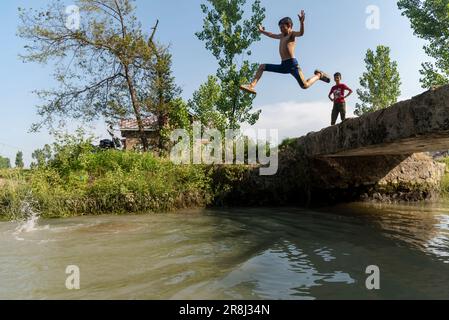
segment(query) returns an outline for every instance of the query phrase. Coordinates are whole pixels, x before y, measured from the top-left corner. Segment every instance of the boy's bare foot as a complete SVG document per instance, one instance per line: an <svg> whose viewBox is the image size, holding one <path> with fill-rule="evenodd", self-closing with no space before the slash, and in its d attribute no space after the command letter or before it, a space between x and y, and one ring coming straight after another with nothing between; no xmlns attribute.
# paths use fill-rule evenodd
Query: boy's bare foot
<svg viewBox="0 0 449 320"><path fill-rule="evenodd" d="M325 73L323 71L317 70L315 71L315 75L320 76L320 80L327 83L330 83L331 81L330 77Z"/></svg>
<svg viewBox="0 0 449 320"><path fill-rule="evenodd" d="M241 84L240 89L245 91L251 94L252 94L256 95L257 93L254 88L254 85L253 87L250 83L250 85L242 85Z"/></svg>

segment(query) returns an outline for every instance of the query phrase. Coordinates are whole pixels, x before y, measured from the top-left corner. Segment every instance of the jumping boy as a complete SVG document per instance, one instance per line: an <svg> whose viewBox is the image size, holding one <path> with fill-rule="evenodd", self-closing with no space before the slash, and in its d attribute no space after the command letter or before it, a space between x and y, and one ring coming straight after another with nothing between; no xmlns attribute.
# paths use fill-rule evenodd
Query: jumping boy
<svg viewBox="0 0 449 320"><path fill-rule="evenodd" d="M345 99L349 97L353 92L349 87L342 83L341 84L342 76L339 72L334 75L334 79L336 84L331 90L329 94L329 99L334 102L334 104L332 112L332 116L331 125L335 125L339 115L341 116L341 120L344 121L346 120L346 101ZM345 93L347 90L349 94L345 95Z"/></svg>
<svg viewBox="0 0 449 320"><path fill-rule="evenodd" d="M279 48L282 61L281 65L265 64L260 65L253 82L248 85L244 85L240 86L241 89L250 93L256 94L255 87L265 71L293 75L302 89L309 89L316 81L321 80L327 83L330 83L330 79L327 74L319 70L315 70L315 76L307 80L306 80L295 56L296 42L296 38L304 36L305 13L303 9L298 17L299 17L301 27L299 31L293 31L293 23L291 17L283 18L279 23L281 34L275 34L265 31L265 27L259 26L259 31L266 36L271 38L280 40L280 46Z"/></svg>

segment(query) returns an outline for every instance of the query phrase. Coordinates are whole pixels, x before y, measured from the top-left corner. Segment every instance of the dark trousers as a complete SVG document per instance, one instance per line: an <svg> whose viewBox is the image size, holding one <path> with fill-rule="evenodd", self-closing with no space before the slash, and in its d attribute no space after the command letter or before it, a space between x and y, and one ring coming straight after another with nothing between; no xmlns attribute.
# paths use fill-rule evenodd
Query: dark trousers
<svg viewBox="0 0 449 320"><path fill-rule="evenodd" d="M332 112L332 120L331 125L335 125L339 115L340 115L342 121L345 121L346 117L346 103L334 103L334 106Z"/></svg>

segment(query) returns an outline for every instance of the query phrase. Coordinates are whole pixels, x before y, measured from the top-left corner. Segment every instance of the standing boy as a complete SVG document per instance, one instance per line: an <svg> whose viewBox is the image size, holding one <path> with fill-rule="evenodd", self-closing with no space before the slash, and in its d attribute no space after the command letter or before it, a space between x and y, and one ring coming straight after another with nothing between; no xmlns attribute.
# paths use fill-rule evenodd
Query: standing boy
<svg viewBox="0 0 449 320"><path fill-rule="evenodd" d="M339 115L341 116L341 120L344 121L346 120L346 100L353 92L349 87L342 83L341 84L342 76L339 72L334 75L334 79L336 84L331 90L329 94L329 99L334 102L332 113L332 120L331 125L335 125ZM345 93L347 90L349 94L345 95Z"/></svg>

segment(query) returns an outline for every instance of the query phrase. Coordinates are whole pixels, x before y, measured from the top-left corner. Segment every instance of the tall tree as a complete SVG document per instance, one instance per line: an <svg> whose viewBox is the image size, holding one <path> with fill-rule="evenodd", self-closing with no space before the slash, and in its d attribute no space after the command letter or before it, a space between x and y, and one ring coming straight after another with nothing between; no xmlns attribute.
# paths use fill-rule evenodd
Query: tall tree
<svg viewBox="0 0 449 320"><path fill-rule="evenodd" d="M227 127L234 129L239 128L241 123L255 124L259 118L260 111L252 112L253 96L240 92L239 86L250 81L258 66L249 62L246 58L251 55L250 46L256 41L260 41L260 34L257 28L265 18L265 10L261 5L260 0L255 0L251 7L251 13L247 19L244 18L245 10L244 10L247 0L207 0L207 4L202 4L201 8L205 16L203 30L195 34L199 39L205 42L207 48L218 61L219 67L216 77L220 80L221 92L217 102L217 110L224 115L227 120Z"/></svg>
<svg viewBox="0 0 449 320"><path fill-rule="evenodd" d="M376 52L374 52L370 49L368 49L365 60L367 70L363 74L359 81L362 88L356 91L362 104L356 104L356 115L360 116L366 113L375 111L386 108L397 102L398 98L401 93L400 89L401 83L397 62L391 60L390 55L390 48L381 45L377 47Z"/></svg>
<svg viewBox="0 0 449 320"><path fill-rule="evenodd" d="M23 153L24 152L21 151L17 152L15 160L15 164L16 168L18 168L23 169L24 167Z"/></svg>
<svg viewBox="0 0 449 320"><path fill-rule="evenodd" d="M449 84L449 0L399 0L398 5L399 9L403 10L403 14L410 19L412 28L417 36L428 41L428 45L424 46L424 50L430 57L434 59L434 62L427 62L423 63L421 72L422 76L421 81L423 88L430 88L434 86Z"/></svg>
<svg viewBox="0 0 449 320"><path fill-rule="evenodd" d="M151 79L149 93L146 102L146 106L148 111L157 116L159 137L158 148L160 153L166 153L170 147L169 143L170 141L169 134L172 129L180 129L188 127L189 123L187 106L180 97L181 92L181 88L175 83L175 79L172 72L172 56L168 48L156 43L151 36L148 47L152 48L154 55L154 62L151 69Z"/></svg>
<svg viewBox="0 0 449 320"><path fill-rule="evenodd" d="M114 120L132 115L137 122L144 150L149 147L145 137L143 119L148 114L142 104L147 100L151 78L154 47L148 45L153 39L148 40L137 21L133 0L77 0L75 3L82 18L77 26L66 23L69 18L66 13L66 7L61 0L53 0L46 9L40 11L20 9L20 23L18 34L27 41L26 52L22 57L25 62L35 62L44 64L52 62L55 67L55 78L58 84L57 89L43 90L37 92L43 103L37 110L43 120L32 128L37 130L43 125L52 125L57 121L62 121L72 118L92 121L101 117L107 120ZM154 37L155 27L151 36Z"/></svg>

